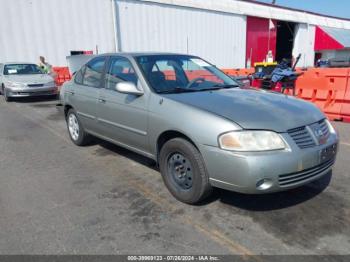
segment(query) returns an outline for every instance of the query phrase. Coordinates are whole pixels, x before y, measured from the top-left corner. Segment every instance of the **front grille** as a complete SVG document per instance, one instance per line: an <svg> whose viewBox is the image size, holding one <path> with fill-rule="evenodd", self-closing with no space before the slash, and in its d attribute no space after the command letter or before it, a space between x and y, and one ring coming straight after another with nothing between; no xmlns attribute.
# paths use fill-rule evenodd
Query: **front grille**
<svg viewBox="0 0 350 262"><path fill-rule="evenodd" d="M28 84L28 87L42 87L45 85L43 84Z"/></svg>
<svg viewBox="0 0 350 262"><path fill-rule="evenodd" d="M21 95L52 95L56 93L53 91L41 91L39 92L16 92L16 94Z"/></svg>
<svg viewBox="0 0 350 262"><path fill-rule="evenodd" d="M291 137L298 146L302 149L316 146L318 144L324 144L327 140L330 134L330 132L327 124L325 120L320 121L312 124L308 126L305 126L292 129L288 130L288 132ZM310 133L312 132L313 134Z"/></svg>
<svg viewBox="0 0 350 262"><path fill-rule="evenodd" d="M279 175L279 184L281 187L288 186L296 185L302 183L306 180L310 179L318 175L322 172L325 171L333 165L335 161L335 158L332 159L317 166L303 170L303 171L291 173L287 174Z"/></svg>
<svg viewBox="0 0 350 262"><path fill-rule="evenodd" d="M299 147L300 148L306 148L316 146L316 144L313 138L307 128L304 126L305 127L301 127L289 130L288 131L289 134L295 142Z"/></svg>
<svg viewBox="0 0 350 262"><path fill-rule="evenodd" d="M323 122L319 122L319 126L321 129L324 135L324 137L328 138L330 134L329 128L325 120L321 121Z"/></svg>

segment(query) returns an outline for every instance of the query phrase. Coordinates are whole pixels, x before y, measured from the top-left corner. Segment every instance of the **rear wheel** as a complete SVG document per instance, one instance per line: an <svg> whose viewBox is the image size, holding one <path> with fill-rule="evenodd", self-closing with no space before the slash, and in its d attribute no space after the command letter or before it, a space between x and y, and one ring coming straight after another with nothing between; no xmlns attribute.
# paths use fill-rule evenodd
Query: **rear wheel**
<svg viewBox="0 0 350 262"><path fill-rule="evenodd" d="M73 143L79 146L83 146L87 144L91 141L91 139L90 135L86 132L81 124L80 120L78 118L76 113L74 109L70 109L67 114L66 120L67 124L68 131L71 139Z"/></svg>
<svg viewBox="0 0 350 262"><path fill-rule="evenodd" d="M190 204L196 204L211 194L212 188L209 182L209 178L201 155L197 148L190 142L182 138L174 138L165 143L160 152L160 169L164 182L168 189L174 197L183 202Z"/></svg>

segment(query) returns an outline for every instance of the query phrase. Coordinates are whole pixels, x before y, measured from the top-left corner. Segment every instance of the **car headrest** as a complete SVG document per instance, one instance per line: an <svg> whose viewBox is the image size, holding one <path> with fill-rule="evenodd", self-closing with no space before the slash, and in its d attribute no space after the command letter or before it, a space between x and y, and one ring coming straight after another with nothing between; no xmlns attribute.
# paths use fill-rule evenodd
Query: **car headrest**
<svg viewBox="0 0 350 262"><path fill-rule="evenodd" d="M151 72L150 77L153 81L154 78L154 80L163 81L166 79L165 76L165 74L163 72L159 71L154 71L156 72Z"/></svg>

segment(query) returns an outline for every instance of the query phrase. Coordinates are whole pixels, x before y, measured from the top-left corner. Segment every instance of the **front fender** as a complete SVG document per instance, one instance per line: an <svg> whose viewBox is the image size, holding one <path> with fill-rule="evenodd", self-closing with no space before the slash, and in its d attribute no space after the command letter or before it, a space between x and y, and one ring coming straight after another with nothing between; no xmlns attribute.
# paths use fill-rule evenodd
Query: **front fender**
<svg viewBox="0 0 350 262"><path fill-rule="evenodd" d="M151 153L155 155L157 154L157 140L162 133L168 131L175 131L187 136L199 149L201 145L218 146L217 137L222 133L235 130L239 130L242 128L231 121L206 111L165 98L156 94L151 95L149 109L149 144L152 152Z"/></svg>

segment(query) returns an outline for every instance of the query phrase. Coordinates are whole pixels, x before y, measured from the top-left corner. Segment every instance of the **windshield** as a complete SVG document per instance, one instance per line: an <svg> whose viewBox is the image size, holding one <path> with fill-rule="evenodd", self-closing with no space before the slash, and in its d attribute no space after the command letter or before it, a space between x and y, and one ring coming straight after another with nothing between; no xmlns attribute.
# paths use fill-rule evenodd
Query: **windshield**
<svg viewBox="0 0 350 262"><path fill-rule="evenodd" d="M37 74L43 74L43 72L38 65L32 64L8 64L10 65L5 65L4 70L4 75L18 75Z"/></svg>
<svg viewBox="0 0 350 262"><path fill-rule="evenodd" d="M149 83L156 93L190 92L211 90L216 89L235 87L238 87L238 83L218 69L214 66L197 57L184 55L149 55L145 56L141 56L135 57Z"/></svg>

